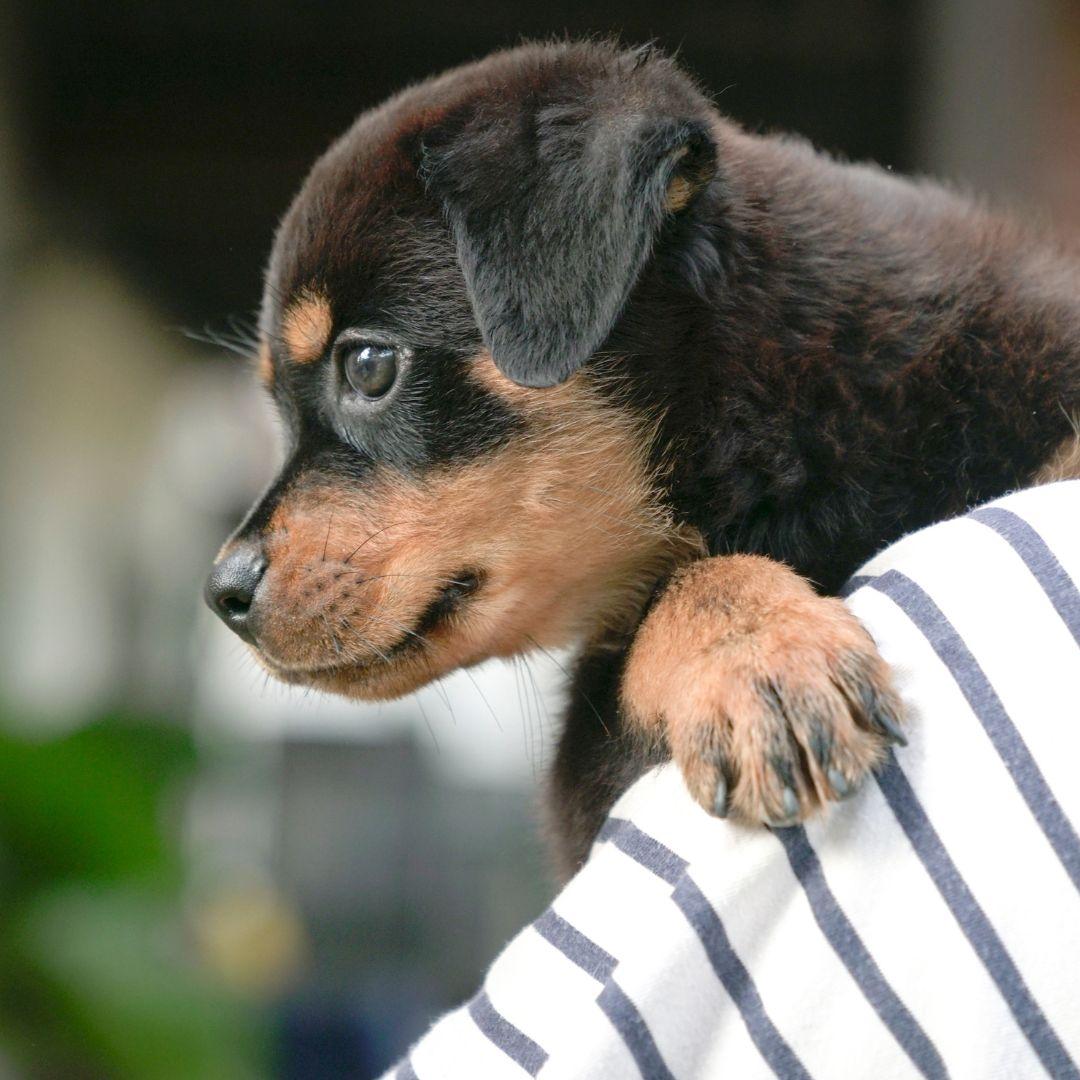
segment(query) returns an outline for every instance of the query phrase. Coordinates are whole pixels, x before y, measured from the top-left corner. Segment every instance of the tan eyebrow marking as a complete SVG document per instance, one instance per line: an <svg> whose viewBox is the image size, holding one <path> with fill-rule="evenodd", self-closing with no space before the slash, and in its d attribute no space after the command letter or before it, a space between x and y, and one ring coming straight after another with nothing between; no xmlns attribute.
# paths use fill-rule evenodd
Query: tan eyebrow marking
<svg viewBox="0 0 1080 1080"><path fill-rule="evenodd" d="M309 363L319 359L325 350L332 328L332 317L328 299L318 293L305 289L288 308L282 320L282 337L293 360L298 363Z"/></svg>
<svg viewBox="0 0 1080 1080"><path fill-rule="evenodd" d="M258 347L255 365L256 375L267 389L272 389L274 384L275 376L272 358L269 343L263 338Z"/></svg>
<svg viewBox="0 0 1080 1080"><path fill-rule="evenodd" d="M671 181L668 187L665 200L665 209L669 212L674 213L684 208L689 202L694 192L694 188L690 181L682 176L676 175Z"/></svg>

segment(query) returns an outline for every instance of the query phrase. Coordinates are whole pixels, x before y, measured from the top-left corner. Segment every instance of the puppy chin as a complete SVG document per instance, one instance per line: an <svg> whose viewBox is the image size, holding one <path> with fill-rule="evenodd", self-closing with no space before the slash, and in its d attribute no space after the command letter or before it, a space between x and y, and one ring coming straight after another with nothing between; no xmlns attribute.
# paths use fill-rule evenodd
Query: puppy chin
<svg viewBox="0 0 1080 1080"><path fill-rule="evenodd" d="M259 665L277 680L287 685L303 687L338 696L363 701L385 701L401 697L416 690L444 673L432 670L420 655L398 655L384 660L376 656L363 663L331 663L302 668L283 665L275 662L256 648L252 648L251 652Z"/></svg>
<svg viewBox="0 0 1080 1080"><path fill-rule="evenodd" d="M594 617L555 602L531 611L528 619L519 614L525 605L511 602L491 610L482 605L471 610L466 617L454 616L419 640L407 638L359 661L346 660L331 653L324 655L307 652L292 662L275 657L269 652L254 646L250 649L258 664L280 681L359 701L388 701L408 695L439 678L491 659L506 659L536 650L558 649L578 642L594 631Z"/></svg>
<svg viewBox="0 0 1080 1080"><path fill-rule="evenodd" d="M446 672L434 670L419 657L400 657L387 662L377 660L373 665L354 668L345 668L317 675L308 685L323 692L361 701L387 701L402 697L419 689Z"/></svg>

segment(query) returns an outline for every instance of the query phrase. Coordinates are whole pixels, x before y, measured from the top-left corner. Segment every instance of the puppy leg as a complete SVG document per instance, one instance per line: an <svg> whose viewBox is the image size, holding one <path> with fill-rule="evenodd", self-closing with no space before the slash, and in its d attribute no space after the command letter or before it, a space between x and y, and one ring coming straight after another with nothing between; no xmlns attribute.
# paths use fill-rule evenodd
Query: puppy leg
<svg viewBox="0 0 1080 1080"><path fill-rule="evenodd" d="M679 572L642 624L631 647L621 687L622 708L630 725L654 740L666 740L696 800L709 811L747 821L786 824L802 819L830 799L845 798L882 759L889 741L904 742L899 725L902 705L890 685L888 668L860 623L838 599L818 596L805 580L783 565L756 555L705 558Z"/></svg>

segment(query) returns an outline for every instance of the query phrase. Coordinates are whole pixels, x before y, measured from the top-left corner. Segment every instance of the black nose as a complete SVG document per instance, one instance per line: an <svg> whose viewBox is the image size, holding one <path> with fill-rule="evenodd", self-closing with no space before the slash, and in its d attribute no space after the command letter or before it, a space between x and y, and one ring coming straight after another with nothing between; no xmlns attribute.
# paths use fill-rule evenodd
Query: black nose
<svg viewBox="0 0 1080 1080"><path fill-rule="evenodd" d="M250 643L254 643L253 617L251 611L255 593L266 569L266 561L260 550L255 546L244 545L235 548L216 563L206 582L204 593L206 601L213 611L239 636Z"/></svg>

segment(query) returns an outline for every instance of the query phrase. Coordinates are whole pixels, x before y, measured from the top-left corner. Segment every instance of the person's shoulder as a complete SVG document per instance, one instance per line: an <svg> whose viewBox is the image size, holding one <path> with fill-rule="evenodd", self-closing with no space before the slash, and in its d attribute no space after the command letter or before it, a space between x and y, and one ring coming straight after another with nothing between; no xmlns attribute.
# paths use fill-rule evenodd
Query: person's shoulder
<svg viewBox="0 0 1080 1080"><path fill-rule="evenodd" d="M905 536L875 556L854 575L845 591L849 595L872 578L891 569L916 572L926 563L941 564L948 562L953 572L969 577L984 574L994 566L1009 564L1006 552L986 531L993 532L1017 545L1023 536L1032 541L1035 533L1060 558L1068 561L1077 575L1080 569L1080 480L1064 480L1016 491L982 505L970 509L962 515L934 524Z"/></svg>

